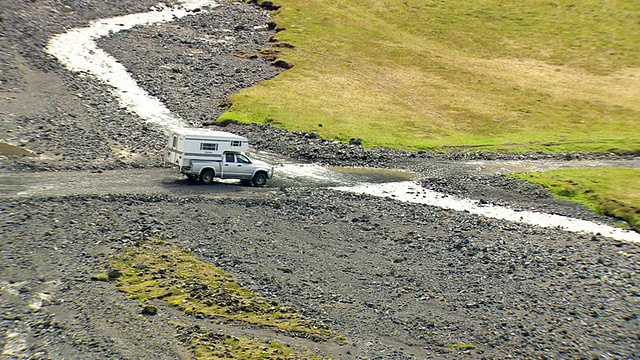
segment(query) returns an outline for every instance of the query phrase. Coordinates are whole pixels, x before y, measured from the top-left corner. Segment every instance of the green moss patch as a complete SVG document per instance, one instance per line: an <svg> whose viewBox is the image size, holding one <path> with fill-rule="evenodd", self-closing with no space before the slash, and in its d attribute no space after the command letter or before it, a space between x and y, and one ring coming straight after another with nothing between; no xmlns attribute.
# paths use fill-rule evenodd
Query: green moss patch
<svg viewBox="0 0 640 360"><path fill-rule="evenodd" d="M188 326L178 325L179 339L184 345L192 351L196 359L279 359L284 360L307 359L311 360L318 359L323 359L308 351L298 351L277 342L264 342L254 338L246 337L238 337L203 329L196 326L186 327Z"/></svg>
<svg viewBox="0 0 640 360"><path fill-rule="evenodd" d="M635 231L640 231L640 169L616 167L618 168L585 168L563 169L540 172L513 174L508 176L519 178L546 186L557 197L583 203L595 212L625 220Z"/></svg>
<svg viewBox="0 0 640 360"><path fill-rule="evenodd" d="M440 340L442 341L436 341L436 345L446 349L449 353L469 352L476 349L477 347L478 346L472 344L459 342L454 342L452 343Z"/></svg>
<svg viewBox="0 0 640 360"><path fill-rule="evenodd" d="M94 276L94 280L115 280L117 289L126 293L132 298L144 302L154 299L160 299L178 308L188 315L197 315L215 319L224 319L243 324L272 328L284 331L291 336L309 338L319 341L332 340L344 343L344 338L318 322L304 317L273 302L270 302L237 283L231 275L213 265L197 259L174 246L156 239L126 248L109 262L111 269L108 273ZM265 350L267 354L281 352L282 359L289 359L287 350L271 344L256 346L247 339L237 339L232 341L232 337L226 337L221 344L210 339L205 342L200 338L196 338L188 343L205 359L216 358L216 354L234 344L232 353L237 352L239 358L253 358Z"/></svg>

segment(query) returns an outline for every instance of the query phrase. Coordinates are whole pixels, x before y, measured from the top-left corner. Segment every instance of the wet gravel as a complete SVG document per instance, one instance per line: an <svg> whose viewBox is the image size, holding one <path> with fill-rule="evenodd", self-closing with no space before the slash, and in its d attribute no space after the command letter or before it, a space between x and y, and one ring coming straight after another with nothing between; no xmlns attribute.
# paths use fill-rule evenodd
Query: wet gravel
<svg viewBox="0 0 640 360"><path fill-rule="evenodd" d="M433 207L313 188L263 188L228 196L220 190L207 197L200 186L196 195L153 195L153 191L124 195L70 195L46 198L4 197L0 203L0 346L3 358L84 359L189 358L171 323L193 321L159 304L157 316L142 316L140 304L115 291L112 283L90 281L91 276L105 269L107 260L124 246L156 235L231 273L257 293L324 322L347 337L351 344L334 350L318 346L317 352L344 359L470 358L635 358L640 350L640 287L637 280L639 246L608 239L522 225ZM94 19L148 10L156 2L34 1L4 0L0 24L0 139L39 153L39 158L1 158L0 173L29 175L33 171L67 171L71 179L88 171L161 167L160 151L164 144L164 131L121 108L105 86L88 77L71 74L42 50L50 36ZM100 40L100 45L119 59L146 90L164 101L171 110L195 126L209 126L225 107L228 94L279 74L269 58L254 55L269 44L268 15L258 7L225 3L214 11L159 26L135 28ZM521 209L534 209L588 219L603 220L582 207L555 200L541 187L496 175L484 175L460 161L476 159L567 159L616 158L620 155L562 154L512 154L407 152L388 149L369 149L318 138L314 133L289 132L269 126L229 124L224 129L248 136L256 149L281 154L294 161L310 161L326 165L387 167L414 170L426 188Z"/></svg>

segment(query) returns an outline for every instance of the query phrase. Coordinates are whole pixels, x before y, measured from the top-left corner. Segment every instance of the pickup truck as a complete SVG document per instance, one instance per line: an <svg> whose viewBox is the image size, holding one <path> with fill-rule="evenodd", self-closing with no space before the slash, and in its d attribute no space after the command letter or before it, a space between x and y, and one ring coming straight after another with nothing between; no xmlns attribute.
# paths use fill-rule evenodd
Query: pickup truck
<svg viewBox="0 0 640 360"><path fill-rule="evenodd" d="M248 140L244 137L232 133L196 128L181 128L171 130L165 149L165 162L177 167L180 173L185 174L189 179L199 181L204 184L211 184L215 178L230 179L240 179L242 183L246 185L263 186L273 177L274 167L266 162L251 159L244 153L248 148Z"/></svg>

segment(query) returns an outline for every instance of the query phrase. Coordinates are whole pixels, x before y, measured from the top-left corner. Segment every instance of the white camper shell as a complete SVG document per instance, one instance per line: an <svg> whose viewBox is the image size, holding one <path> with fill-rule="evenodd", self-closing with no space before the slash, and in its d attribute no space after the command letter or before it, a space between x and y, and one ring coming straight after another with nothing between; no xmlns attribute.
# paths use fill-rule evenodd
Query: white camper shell
<svg viewBox="0 0 640 360"><path fill-rule="evenodd" d="M258 186L264 186L267 180L273 177L274 166L261 161L250 159L245 153L248 149L249 144L247 138L227 132L195 128L172 129L168 138L165 154L165 162L177 167L184 174L190 179L199 181L205 184L211 183L214 178L233 179L240 179L243 183Z"/></svg>

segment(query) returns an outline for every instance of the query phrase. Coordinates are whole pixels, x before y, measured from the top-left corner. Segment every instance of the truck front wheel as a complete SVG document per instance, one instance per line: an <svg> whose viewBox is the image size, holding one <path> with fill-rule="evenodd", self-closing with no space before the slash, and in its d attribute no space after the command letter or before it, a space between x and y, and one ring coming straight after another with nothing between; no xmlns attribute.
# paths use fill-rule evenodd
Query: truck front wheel
<svg viewBox="0 0 640 360"><path fill-rule="evenodd" d="M207 185L213 183L214 173L212 170L205 170L201 172L200 177L200 182L203 184Z"/></svg>
<svg viewBox="0 0 640 360"><path fill-rule="evenodd" d="M259 172L255 174L252 181L254 186L259 187L265 186L267 181L267 177L265 173L263 172Z"/></svg>

